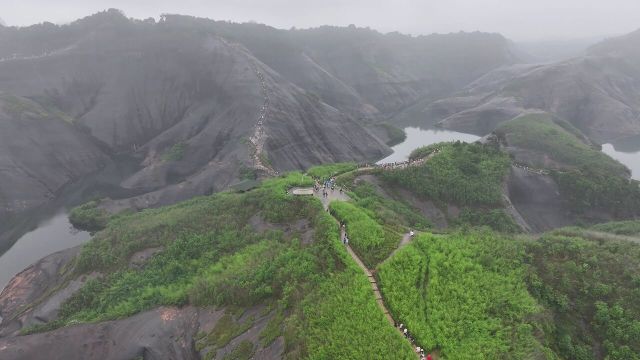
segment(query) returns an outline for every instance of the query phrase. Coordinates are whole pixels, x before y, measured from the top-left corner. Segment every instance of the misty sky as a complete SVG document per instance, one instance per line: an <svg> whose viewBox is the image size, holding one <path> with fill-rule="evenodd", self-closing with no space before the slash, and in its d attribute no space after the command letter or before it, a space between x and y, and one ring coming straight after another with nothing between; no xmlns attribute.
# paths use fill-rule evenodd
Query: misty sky
<svg viewBox="0 0 640 360"><path fill-rule="evenodd" d="M341 0L126 0L0 0L0 17L9 25L27 25L45 21L64 23L111 7L123 10L128 16L137 18L156 17L162 13L175 13L242 22L251 20L281 28L318 26L323 24L368 26L384 32L393 31L415 34L445 33L461 31L474 31L499 32L516 41L531 40L584 38L628 33L640 27L640 0Z"/></svg>

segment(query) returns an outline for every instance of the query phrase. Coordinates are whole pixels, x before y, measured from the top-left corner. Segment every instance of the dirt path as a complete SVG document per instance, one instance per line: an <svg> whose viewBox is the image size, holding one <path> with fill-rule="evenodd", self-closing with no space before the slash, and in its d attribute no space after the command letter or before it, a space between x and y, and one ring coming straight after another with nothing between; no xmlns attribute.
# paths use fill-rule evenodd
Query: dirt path
<svg viewBox="0 0 640 360"><path fill-rule="evenodd" d="M252 66L254 72L260 83L260 89L264 102L260 109L253 133L249 140L252 148L251 151L253 163L255 168L264 172L270 176L276 176L277 172L268 164L264 160L264 146L266 138L264 123L269 115L270 109L270 99L266 80L264 75L254 63Z"/></svg>
<svg viewBox="0 0 640 360"><path fill-rule="evenodd" d="M408 234L404 234L402 239L398 246L384 261L394 256L397 251L409 244L410 244L413 239L413 238L410 233L406 233Z"/></svg>

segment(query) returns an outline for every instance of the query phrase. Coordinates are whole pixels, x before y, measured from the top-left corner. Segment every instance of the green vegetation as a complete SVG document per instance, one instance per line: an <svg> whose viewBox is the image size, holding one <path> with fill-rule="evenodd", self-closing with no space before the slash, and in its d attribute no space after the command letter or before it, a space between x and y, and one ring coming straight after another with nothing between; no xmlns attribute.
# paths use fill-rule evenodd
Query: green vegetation
<svg viewBox="0 0 640 360"><path fill-rule="evenodd" d="M607 173L619 175L628 173L626 168L622 165L597 149L589 146L582 141L580 132L568 123L560 120L554 121L549 114L530 114L524 116L520 116L501 125L495 132L500 136L506 137L510 146L532 150L537 153L547 155L554 161L560 163L563 167L579 169L591 169L599 173ZM528 165L539 168L548 168L547 164L543 161L544 157L540 156L537 161Z"/></svg>
<svg viewBox="0 0 640 360"><path fill-rule="evenodd" d="M175 144L164 153L163 158L166 161L178 161L182 159L184 155L187 145L185 142L179 142Z"/></svg>
<svg viewBox="0 0 640 360"><path fill-rule="evenodd" d="M628 179L608 173L597 173L589 169L583 169L564 172L554 172L553 175L559 185L561 193L568 201L574 211L581 214L595 208L607 211L617 218L631 217L639 213L640 209L640 182Z"/></svg>
<svg viewBox="0 0 640 360"><path fill-rule="evenodd" d="M241 165L239 169L239 178L243 180L256 180L257 178L257 174L255 169L248 167L244 165Z"/></svg>
<svg viewBox="0 0 640 360"><path fill-rule="evenodd" d="M507 213L502 209L481 209L463 208L458 217L452 221L453 225L458 226L473 226L471 227L487 226L496 231L504 233L517 233L522 231L521 229Z"/></svg>
<svg viewBox="0 0 640 360"><path fill-rule="evenodd" d="M72 209L69 215L69 221L77 229L93 232L101 230L105 228L109 220L109 215L106 210L98 208L99 203L96 199Z"/></svg>
<svg viewBox="0 0 640 360"><path fill-rule="evenodd" d="M223 360L248 360L252 358L254 354L255 350L253 343L247 340L243 340L228 354L223 357Z"/></svg>
<svg viewBox="0 0 640 360"><path fill-rule="evenodd" d="M381 172L380 178L392 186L399 186L407 188L419 196L442 202L450 202L465 205L484 205L497 206L502 204L501 187L502 179L507 173L510 163L509 157L504 153L488 145L457 143L441 143L436 146L441 150L428 161L422 165L398 170ZM429 149L435 147L430 145Z"/></svg>
<svg viewBox="0 0 640 360"><path fill-rule="evenodd" d="M460 233L448 236L420 235L408 246L399 251L381 266L378 273L383 294L388 305L396 320L407 325L420 345L428 349L439 349L442 357L450 359L551 358L551 352L538 342L533 333L541 326L532 320L541 315L541 309L527 291L524 280L526 272L522 262L525 248L522 244L489 232L475 232L468 234Z"/></svg>
<svg viewBox="0 0 640 360"><path fill-rule="evenodd" d="M640 303L636 300L640 294L640 246L629 242L611 240L605 241L595 241L580 237L549 233L536 242L531 242L528 246L528 262L532 265L528 280L530 292L552 311L555 324L555 331L547 333L553 347L562 357L581 360L597 358L616 359L640 359Z"/></svg>
<svg viewBox="0 0 640 360"><path fill-rule="evenodd" d="M366 265L371 268L384 259L396 248L401 239L400 234L384 228L374 220L363 210L357 206L346 202L335 201L330 204L330 210L333 215L346 225L346 230L349 236L350 244L354 250Z"/></svg>
<svg viewBox="0 0 640 360"><path fill-rule="evenodd" d="M225 346L232 340L249 329L253 324L254 318L248 318L243 322L239 322L233 319L233 316L229 313L225 313L221 319L217 322L215 326L208 334L203 333L197 341L196 346L199 349L208 348L208 354L215 354L216 350ZM253 344L251 344L251 350L253 350Z"/></svg>
<svg viewBox="0 0 640 360"><path fill-rule="evenodd" d="M314 178L325 179L344 173L355 170L358 166L354 163L337 163L335 164L330 164L312 167L307 170L306 173Z"/></svg>
<svg viewBox="0 0 640 360"><path fill-rule="evenodd" d="M407 136L404 130L387 123L382 123L377 125L382 128L386 133L388 138L387 145L392 146L399 144L405 141Z"/></svg>
<svg viewBox="0 0 640 360"><path fill-rule="evenodd" d="M635 236L640 236L640 221L636 220L628 220L630 221L609 222L611 223L598 224L591 227L593 230L605 232L614 234L618 235Z"/></svg>
<svg viewBox="0 0 640 360"><path fill-rule="evenodd" d="M510 145L537 152L540 156L529 165L536 167L552 167L552 174L559 186L563 197L567 199L573 211L580 214L592 209L604 210L619 218L635 216L640 210L640 182L628 180L628 169L602 152L585 144L581 139L579 131L562 121L553 121L549 115L541 114L534 114L516 118L506 123L496 131L499 135L507 138ZM547 165L547 157L557 164Z"/></svg>
<svg viewBox="0 0 640 360"><path fill-rule="evenodd" d="M267 180L258 188L242 194L224 193L194 199L167 207L116 217L84 247L75 263L75 274L100 271L103 276L86 282L84 287L63 303L58 320L45 325L26 329L24 333L48 330L71 324L121 318L162 305L173 306L191 305L242 308L268 304L275 313L260 337L261 344L267 345L284 335L287 358L363 358L373 350L383 358L412 358L410 346L387 322L373 298L367 279L349 256L340 241L338 227L334 219L323 210L318 199L288 195L287 189L297 186L310 186L313 180L298 173L292 173L281 177ZM236 318L228 312L212 331L198 335L197 348L206 352L205 358L212 358L217 350L254 325L254 318ZM161 245L164 249L155 255L142 267L127 267L128 262L134 252ZM314 230L312 243L302 244L300 233L277 230L280 226L285 229L302 219L307 220ZM253 353L254 345L243 344L232 351L232 358L243 358ZM274 230L259 231L250 226L256 216L274 225Z"/></svg>
<svg viewBox="0 0 640 360"><path fill-rule="evenodd" d="M432 226L430 222L422 216L418 210L402 202L385 197L379 193L373 184L363 181L359 181L349 193L354 204L366 211L369 216L375 219L380 224L393 231L398 232L405 233L408 228L420 230L427 230Z"/></svg>
<svg viewBox="0 0 640 360"><path fill-rule="evenodd" d="M370 285L359 268L352 267L337 275L317 289L306 299L304 307L304 315L307 322L306 329L304 336L307 340L307 345L309 354L308 359L364 359L368 358L391 359L416 359L410 346L394 328L389 324L373 299Z"/></svg>

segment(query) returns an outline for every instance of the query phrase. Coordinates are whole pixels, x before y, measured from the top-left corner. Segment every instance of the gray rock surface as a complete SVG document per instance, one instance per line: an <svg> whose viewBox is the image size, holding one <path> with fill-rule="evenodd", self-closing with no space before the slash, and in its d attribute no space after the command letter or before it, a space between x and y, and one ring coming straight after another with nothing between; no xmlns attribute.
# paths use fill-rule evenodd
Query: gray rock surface
<svg viewBox="0 0 640 360"><path fill-rule="evenodd" d="M59 329L51 332L10 338L0 338L0 358L8 360L17 359L77 360L100 359L132 359L140 357L147 359L200 359L193 345L198 326L198 310L191 308L160 308L135 315L127 319L96 324L85 324Z"/></svg>
<svg viewBox="0 0 640 360"><path fill-rule="evenodd" d="M25 326L35 324L34 319L38 317L38 309L34 310L34 306L41 305L50 291L63 284L64 279L62 275L64 269L79 252L80 247L74 247L48 256L30 266L15 276L5 287L0 294L0 337L14 334ZM51 301L40 309L40 316L45 316L40 322L46 321L56 316L51 312L57 311L57 307ZM58 296L58 305L65 296ZM72 284L68 286L77 288L79 284Z"/></svg>
<svg viewBox="0 0 640 360"><path fill-rule="evenodd" d="M557 184L550 176L533 173L517 167L512 167L507 182L508 195L512 204L525 221L532 232L537 233L560 227L571 225L575 223L575 219L567 209L561 196Z"/></svg>

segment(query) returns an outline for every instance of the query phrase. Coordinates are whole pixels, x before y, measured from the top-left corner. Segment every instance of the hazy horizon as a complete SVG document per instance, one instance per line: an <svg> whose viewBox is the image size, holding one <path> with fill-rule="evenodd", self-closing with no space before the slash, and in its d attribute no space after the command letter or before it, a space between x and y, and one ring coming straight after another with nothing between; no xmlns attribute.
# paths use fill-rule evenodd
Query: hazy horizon
<svg viewBox="0 0 640 360"><path fill-rule="evenodd" d="M0 0L5 6L1 17L8 26L26 26L43 22L66 23L111 8L121 9L128 17L141 19L151 17L157 18L163 13L183 14L237 22L255 21L279 28L305 28L326 25L344 26L354 24L359 27L368 27L383 32L397 31L414 35L465 31L469 32L476 31L499 33L512 40L522 42L549 40L568 40L614 36L630 32L640 28L640 2L632 0L593 1L565 0L561 4L553 0L540 0L536 2L515 0L505 3L499 0L468 0L436 1L398 0L392 3L380 0L355 0L347 2L335 0L320 2L297 0L236 0L232 2L193 0L176 1L160 0L142 0L134 2L123 0L61 0L54 4L46 0Z"/></svg>

